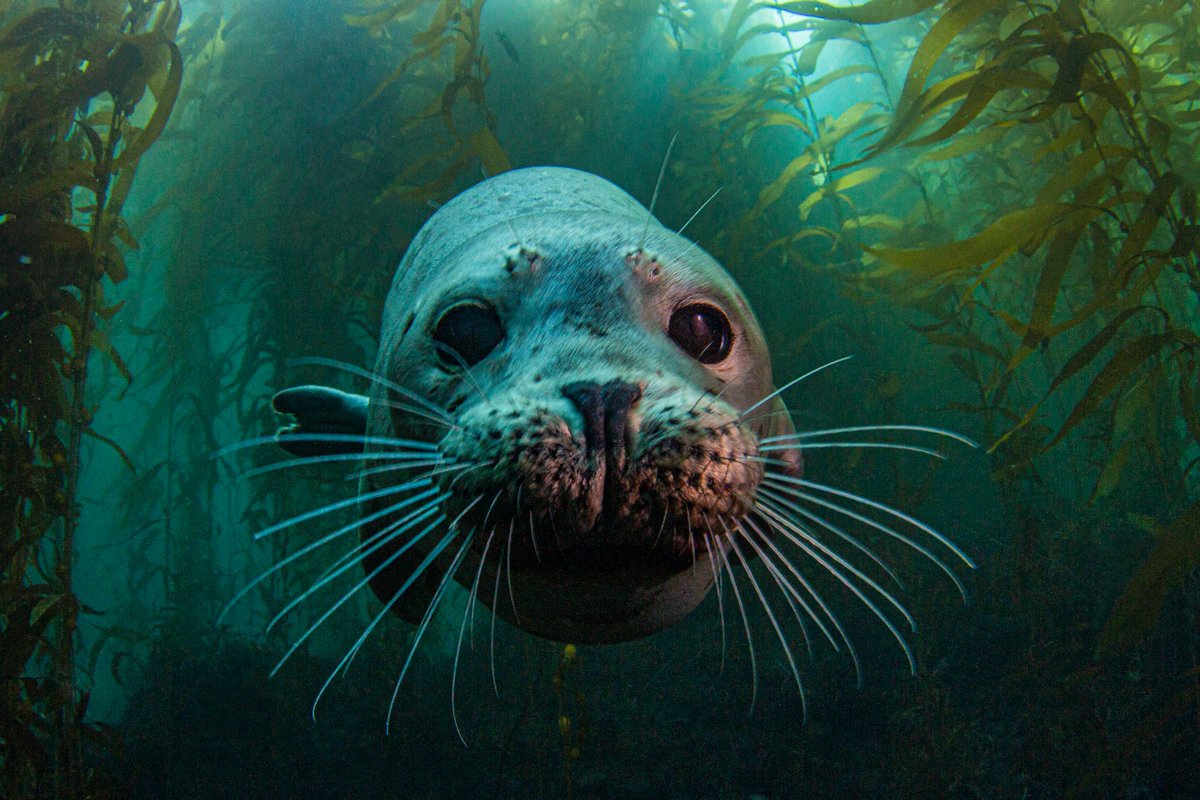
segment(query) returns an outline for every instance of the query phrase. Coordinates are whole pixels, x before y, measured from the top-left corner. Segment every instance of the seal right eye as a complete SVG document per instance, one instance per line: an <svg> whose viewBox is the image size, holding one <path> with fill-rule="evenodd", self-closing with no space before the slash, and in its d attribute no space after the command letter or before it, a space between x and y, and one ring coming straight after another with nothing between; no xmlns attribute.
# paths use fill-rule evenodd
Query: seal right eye
<svg viewBox="0 0 1200 800"><path fill-rule="evenodd" d="M448 364L459 366L459 361L453 355L458 355L466 366L473 366L482 360L497 346L504 336L504 329L494 310L477 303L462 303L446 310L437 323L432 336L440 357Z"/></svg>

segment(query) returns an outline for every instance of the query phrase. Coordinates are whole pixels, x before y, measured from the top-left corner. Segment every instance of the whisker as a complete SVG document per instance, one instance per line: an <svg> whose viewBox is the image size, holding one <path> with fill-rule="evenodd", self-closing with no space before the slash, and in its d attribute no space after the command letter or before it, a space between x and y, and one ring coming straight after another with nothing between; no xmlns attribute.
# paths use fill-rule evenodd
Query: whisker
<svg viewBox="0 0 1200 800"><path fill-rule="evenodd" d="M653 215L654 210L670 156L679 134L678 130L673 136L664 155L644 224L636 250L641 250L645 241Z"/></svg>
<svg viewBox="0 0 1200 800"><path fill-rule="evenodd" d="M487 510L484 517L479 526L480 531L486 529L489 518L503 492L502 488L495 493L492 501ZM474 627L474 607L472 605L470 626L471 628L471 646L473 651L474 645L473 635ZM484 549L484 556L486 556L487 549L495 532L494 526ZM481 565L484 559L481 556Z"/></svg>
<svg viewBox="0 0 1200 800"><path fill-rule="evenodd" d="M365 629L356 641L330 673L315 697L310 712L311 717L315 720L316 709L323 695L339 672L346 673L353 658L374 629L390 611L399 599L449 545L457 535L457 531L450 529L434 547L417 568L393 595ZM429 530L447 519L443 514Z"/></svg>
<svg viewBox="0 0 1200 800"><path fill-rule="evenodd" d="M244 597L255 587L274 574L305 555L369 522L397 511L409 505L424 500L437 493L437 488L431 488L424 492L402 500L366 518L357 520L324 536L282 559L263 572L235 594L218 616L216 624L219 626L235 604Z"/></svg>
<svg viewBox="0 0 1200 800"><path fill-rule="evenodd" d="M699 241L692 241L692 243L679 255L674 258L666 268L668 271L677 264L681 264L692 251L700 247Z"/></svg>
<svg viewBox="0 0 1200 800"><path fill-rule="evenodd" d="M290 518L275 524L254 534L253 538L257 541L270 535L326 514L356 505L358 503L392 495L415 488L422 488L432 484L431 478L424 476L420 476L405 483L354 496L350 498L332 503Z"/></svg>
<svg viewBox="0 0 1200 800"><path fill-rule="evenodd" d="M461 547L442 579L433 596L415 635L414 640L396 683L389 705L385 727L385 733L390 734L390 723L400 688L417 650L422 637L442 600L454 574L460 565L468 549L475 532L474 529L467 534Z"/></svg>
<svg viewBox="0 0 1200 800"><path fill-rule="evenodd" d="M745 520L799 582L817 604L832 624L843 642L854 666L857 683L861 688L862 682L862 667L856 648L840 620L817 590L796 567L792 561L750 517ZM820 628L836 652L841 652L841 648L820 617L808 605L800 595L795 593L796 600L800 602L809 616ZM787 531L779 531L768 517L761 518L769 529L791 540Z"/></svg>
<svg viewBox="0 0 1200 800"><path fill-rule="evenodd" d="M488 186L494 200L497 208L501 210L510 232L517 246L521 250L525 250L525 246L522 242L521 238L518 234L512 217L504 207L502 196L498 193L494 184L490 182L490 177L487 171L486 166L481 164L480 169L484 179L483 183Z"/></svg>
<svg viewBox="0 0 1200 800"><path fill-rule="evenodd" d="M753 640L743 601L729 560L723 548L719 548L718 552L730 579L731 586L733 590L737 604L741 613L747 640L752 670L752 696L748 714L752 716L757 696L757 664Z"/></svg>
<svg viewBox="0 0 1200 800"><path fill-rule="evenodd" d="M737 526L772 574L801 627L811 659L815 658L815 651L805 623L794 603L798 602L808 617L815 622L835 651L840 653L840 646L831 634L821 618L814 611L805 599L786 578L778 567L745 529L744 525L748 524L771 549L787 568L800 582L802 587L820 603L823 610L829 615L829 610L823 603L821 597L791 562L758 527L749 517L738 522Z"/></svg>
<svg viewBox="0 0 1200 800"><path fill-rule="evenodd" d="M514 616L514 620L519 628L520 620L515 601L515 596L513 588L512 579L511 554L512 550L512 541L515 523L515 518L510 521L509 535L506 550L506 574L509 597Z"/></svg>
<svg viewBox="0 0 1200 800"><path fill-rule="evenodd" d="M664 508L662 520L660 524L660 528L652 545L651 544L651 549L656 548L660 540L665 529L665 524L668 518L669 508L665 507Z"/></svg>
<svg viewBox="0 0 1200 800"><path fill-rule="evenodd" d="M977 566L970 557L947 537L923 522L899 510L862 496L826 485L784 475L774 475L774 477L785 482L833 495L862 504L906 522L930 535L956 555L969 567L973 569Z"/></svg>
<svg viewBox="0 0 1200 800"><path fill-rule="evenodd" d="M456 679L462 644L469 614L471 615L473 625L473 611L477 598L479 583L486 557L494 536L494 530L489 535L480 558L480 562L465 605L452 668L451 693L451 703L452 719L457 733L465 748L469 747L458 723L456 708Z"/></svg>
<svg viewBox="0 0 1200 800"><path fill-rule="evenodd" d="M757 413L742 417L737 420L742 424L748 424L755 421L781 415L791 416L791 411L785 407L772 409L767 411L760 411Z"/></svg>
<svg viewBox="0 0 1200 800"><path fill-rule="evenodd" d="M469 597L470 600L476 596L478 586L481 576L483 567L486 562L486 557L494 536L494 528L486 540L484 549L480 557L480 561ZM472 633L471 647L473 651L474 604L473 601L468 604L468 611L464 611L464 628L469 611Z"/></svg>
<svg viewBox="0 0 1200 800"><path fill-rule="evenodd" d="M706 550L712 570L717 599L718 603L722 645L721 650L722 657L721 664L721 672L723 673L725 664L726 652L726 629L724 608L721 583L715 559L713 555L713 548L719 546L715 542L711 534L706 534Z"/></svg>
<svg viewBox="0 0 1200 800"><path fill-rule="evenodd" d="M744 463L753 462L761 463L774 466L781 466L786 468L793 467L792 463L785 460L762 456L748 456L744 459L734 458L729 459L732 461Z"/></svg>
<svg viewBox="0 0 1200 800"><path fill-rule="evenodd" d="M489 658L491 671L491 675L495 696L499 699L498 684L496 677L495 662L495 623L498 616L497 610L498 597L500 585L500 577L503 559L498 558L493 593L493 601L491 605L490 636Z"/></svg>
<svg viewBox="0 0 1200 800"><path fill-rule="evenodd" d="M272 678L290 657L317 628L356 593L419 541L445 519L443 514L429 526L408 541L356 584L318 618L290 647L269 674Z"/></svg>
<svg viewBox="0 0 1200 800"><path fill-rule="evenodd" d="M888 449L914 452L944 460L948 457L945 454L931 449L918 446L895 443L879 442L797 442L791 445L773 444L758 447L760 452L769 452L795 449L797 445L803 450L830 448L851 448Z"/></svg>
<svg viewBox="0 0 1200 800"><path fill-rule="evenodd" d="M452 495L444 493L421 507L410 512L400 519L375 532L361 541L358 545L342 555L325 569L309 589L314 590L326 584L347 568L356 565L364 559L378 551L413 527L421 523L438 511L440 504ZM377 515L364 519L360 523L373 520Z"/></svg>
<svg viewBox="0 0 1200 800"><path fill-rule="evenodd" d="M381 531L377 539L368 547L357 547L344 554L332 565L325 570L306 590L286 604L269 622L266 627L267 632L271 631L285 616L322 588L347 571L358 566L362 560L384 548L392 541L438 512L438 504L430 503L425 507L409 514L403 521Z"/></svg>
<svg viewBox="0 0 1200 800"><path fill-rule="evenodd" d="M836 536L849 544L871 561L887 575L901 591L905 588L903 582L890 566L879 556L856 537L841 528L830 523L822 518L799 506L776 495L772 495L775 502L782 504L790 510L801 515L823 527ZM779 491L786 491L786 487L765 478L765 484Z"/></svg>
<svg viewBox="0 0 1200 800"><path fill-rule="evenodd" d="M891 431L903 431L928 433L948 438L975 448L979 447L978 443L963 435L950 430L935 427L904 424L885 424L883 425L866 425L796 432L792 434L770 437L759 441L766 443L776 441L782 441L794 438L799 439L847 433Z"/></svg>
<svg viewBox="0 0 1200 800"><path fill-rule="evenodd" d="M356 443L355 444L386 446L436 450L438 445L406 439L358 434L338 434L313 433L309 434L289 434L285 437L292 442ZM227 445L214 452L209 458L218 459L248 448L266 445L279 445L278 433L267 436L256 437Z"/></svg>
<svg viewBox="0 0 1200 800"><path fill-rule="evenodd" d="M386 460L402 460L429 459L435 450L416 452L365 451L360 453L340 453L317 456L288 459L257 467L238 474L238 479L246 479L284 469L347 461Z"/></svg>
<svg viewBox="0 0 1200 800"><path fill-rule="evenodd" d="M376 405L384 407L403 411L431 422L436 425L452 430L461 430L461 427L452 421L430 412L419 406L390 400L374 401Z"/></svg>
<svg viewBox="0 0 1200 800"><path fill-rule="evenodd" d="M434 341L434 347L440 352L448 354L459 366L463 371L462 373L465 380L485 403L489 402L489 398L475 378L470 366L460 354L450 346Z"/></svg>
<svg viewBox="0 0 1200 800"><path fill-rule="evenodd" d="M878 521L823 499L788 486L764 478L763 484L804 502L813 503L829 509L879 531L907 545L918 552L935 565L951 579L965 601L966 597L965 585L949 565L925 546L909 537Z"/></svg>
<svg viewBox="0 0 1200 800"><path fill-rule="evenodd" d="M700 402L706 398L708 394L712 393L711 389L706 388L697 398L689 409L689 414L695 411ZM710 409L713 407L711 402L706 405ZM722 391L729 386L728 382L723 388L722 386ZM714 401L715 403L715 396Z"/></svg>
<svg viewBox="0 0 1200 800"><path fill-rule="evenodd" d="M797 378L790 381L761 399L740 413L738 416L739 421L743 420L748 414L788 389L809 377L827 368L853 358L853 354L833 360L813 369Z"/></svg>
<svg viewBox="0 0 1200 800"><path fill-rule="evenodd" d="M436 459L422 462L395 464L386 465L369 469L361 469L347 475L346 480L350 481L385 473L426 466L435 467L443 466L441 469L433 469L427 475L431 477L437 475L462 469L466 469L474 465L460 463L452 459L447 459L440 456Z"/></svg>
<svg viewBox="0 0 1200 800"><path fill-rule="evenodd" d="M448 488L453 488L456 483L463 477L473 470L494 465L496 463L494 459L482 462L477 462L471 465L464 465L466 468L459 474L454 477L451 481Z"/></svg>
<svg viewBox="0 0 1200 800"><path fill-rule="evenodd" d="M786 528L781 533L836 578L867 606L884 625L900 645L908 661L911 673L916 675L916 666L915 657L908 642L892 620L854 583L805 543L815 543L813 539L807 536L800 527L769 506L764 506L764 515ZM856 661L856 668L860 685L862 678ZM796 536L789 535L788 531L792 531Z"/></svg>
<svg viewBox="0 0 1200 800"><path fill-rule="evenodd" d="M533 511L530 508L529 513L530 531L531 541L536 558L539 562L541 561L540 554L538 547Z"/></svg>
<svg viewBox="0 0 1200 800"><path fill-rule="evenodd" d="M736 535L729 529L725 522L721 520L729 541L737 557L742 564L746 575L768 618L776 633L786 658L790 666L800 694L802 706L802 719L807 720L807 701L796 663L787 639L766 597L752 571L749 562L745 557L738 544Z"/></svg>
<svg viewBox="0 0 1200 800"><path fill-rule="evenodd" d="M683 231L687 228L713 199L723 190L724 186L720 186L710 195L679 229L675 230L677 235L681 235Z"/></svg>
<svg viewBox="0 0 1200 800"><path fill-rule="evenodd" d="M916 632L916 622L905 606L892 594L876 581L824 543L810 530L804 527L796 520L790 520L792 524L791 530L821 552L843 567L890 603L904 618L912 631ZM768 507L779 517L786 518L785 509L807 516L803 509L781 497L764 489L766 495L763 499L768 503ZM833 571L832 567L826 565L826 569Z"/></svg>
<svg viewBox="0 0 1200 800"><path fill-rule="evenodd" d="M452 421L448 412L415 392L394 382L356 365L324 357L307 357L288 360L288 366L324 366L350 373L379 384L409 399L428 410L443 420L448 422Z"/></svg>

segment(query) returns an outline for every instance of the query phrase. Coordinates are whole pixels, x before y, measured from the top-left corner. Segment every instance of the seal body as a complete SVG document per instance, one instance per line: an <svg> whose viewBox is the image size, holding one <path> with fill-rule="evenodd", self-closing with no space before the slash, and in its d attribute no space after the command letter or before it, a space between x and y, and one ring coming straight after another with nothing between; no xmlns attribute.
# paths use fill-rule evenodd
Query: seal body
<svg viewBox="0 0 1200 800"><path fill-rule="evenodd" d="M595 175L563 168L530 168L503 173L464 192L439 209L418 233L397 269L384 310L374 381L366 406L341 398L330 405L351 408L365 427L368 459L402 440L436 445L434 477L438 534L414 543L402 535L379 546L413 508L398 508L388 489L407 479L396 472L366 470L360 488L365 567L379 599L405 619L420 620L449 570L463 586L483 585L477 598L511 623L545 638L582 643L615 642L644 636L677 622L700 603L714 583L710 549L724 547L731 527L751 513L764 464L757 451L761 438L792 432L774 391L765 339L745 298L727 272L700 247L660 225L633 197ZM770 453L773 462L798 475L801 455L798 450Z"/></svg>

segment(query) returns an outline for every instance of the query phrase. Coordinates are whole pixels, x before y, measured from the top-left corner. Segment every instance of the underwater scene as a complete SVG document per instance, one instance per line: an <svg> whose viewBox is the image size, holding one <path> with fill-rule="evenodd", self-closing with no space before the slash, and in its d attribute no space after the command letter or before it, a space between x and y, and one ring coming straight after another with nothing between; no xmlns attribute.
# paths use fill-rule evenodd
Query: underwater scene
<svg viewBox="0 0 1200 800"><path fill-rule="evenodd" d="M784 800L788 798L1197 798L1200 786L1200 2L1181 0L0 0L0 797L24 800L203 798L499 798Z"/></svg>

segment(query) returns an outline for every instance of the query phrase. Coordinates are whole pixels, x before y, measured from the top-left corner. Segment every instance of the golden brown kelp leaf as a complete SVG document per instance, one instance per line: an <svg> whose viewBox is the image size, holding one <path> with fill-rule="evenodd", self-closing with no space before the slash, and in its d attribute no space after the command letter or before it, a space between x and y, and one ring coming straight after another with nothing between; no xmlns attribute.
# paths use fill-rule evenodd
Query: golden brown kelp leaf
<svg viewBox="0 0 1200 800"><path fill-rule="evenodd" d="M773 182L760 191L756 204L748 216L756 217L781 197L794 180L810 171L815 166L827 165L828 156L839 142L879 119L881 115L869 113L874 110L874 105L869 103L857 103L846 109L838 118L820 121L820 135L814 140L780 172Z"/></svg>
<svg viewBox="0 0 1200 800"><path fill-rule="evenodd" d="M1134 646L1157 627L1163 606L1171 592L1178 588L1200 564L1200 501L1195 501L1173 522L1162 530L1154 547L1146 561L1136 572L1117 601L1101 633L1097 649L1098 656L1121 653Z"/></svg>
<svg viewBox="0 0 1200 800"><path fill-rule="evenodd" d="M839 6L832 5L821 2L794 1L790 2L766 3L756 4L768 8L776 8L794 14L839 20L868 25L886 23L913 16L936 5L940 0L870 0L862 4Z"/></svg>
<svg viewBox="0 0 1200 800"><path fill-rule="evenodd" d="M1091 414L1110 395L1117 390L1149 360L1166 350L1172 350L1168 357L1175 358L1181 349L1189 349L1193 351L1200 346L1200 336L1190 330L1175 328L1162 333L1146 335L1135 340L1121 349L1095 377L1083 397L1074 407L1056 434L1046 445L1046 450L1062 440L1066 434Z"/></svg>
<svg viewBox="0 0 1200 800"><path fill-rule="evenodd" d="M426 0L400 0L396 2L389 2L383 0L374 4L380 8L378 10L344 14L342 18L347 25L366 28L373 37L381 34L385 26L389 23L410 18Z"/></svg>
<svg viewBox="0 0 1200 800"><path fill-rule="evenodd" d="M833 181L825 184L805 198L798 206L798 214L801 221L806 220L814 207L819 203L829 198L837 198L845 203L844 192L872 181L892 171L888 168L880 167L867 167L841 175Z"/></svg>
<svg viewBox="0 0 1200 800"><path fill-rule="evenodd" d="M1072 215L1054 234L1049 243L1033 293L1033 307L1020 344L1007 365L1011 371L1042 342L1049 336L1055 310L1064 280L1070 267L1078 245L1087 227L1101 211L1095 204L1107 184L1095 181L1090 191L1079 195L1080 212ZM1038 197L1039 202L1056 199L1061 192L1057 189Z"/></svg>
<svg viewBox="0 0 1200 800"><path fill-rule="evenodd" d="M965 89L966 93L962 103L946 121L935 131L910 142L910 147L938 143L956 134L977 118L999 92L1010 89L1046 89L1047 81L1041 76L1025 69L1014 69L1002 66L985 70L963 82L954 84L954 90L937 96L926 106L922 106L920 114L914 115L905 122L905 130L914 130L937 111L959 96ZM895 137L900 138L902 134L897 132Z"/></svg>
<svg viewBox="0 0 1200 800"><path fill-rule="evenodd" d="M440 118L452 141L451 145L417 159L392 180L391 184L376 196L376 203L394 195L408 201L427 201L441 197L452 191L457 181L476 157L489 175L510 169L508 156L496 135L495 119L487 104L484 89L490 74L487 58L481 51L481 22L484 0L441 0L426 28L411 36L412 50L391 73L379 82L364 102L364 106L375 101L388 89L421 63L448 74L445 84L423 109L405 122L400 131L410 133L432 119ZM376 29L411 16L422 3L405 0L368 15L345 18L349 24ZM469 135L458 131L455 112L463 95L483 118L483 124ZM413 182L423 171L436 165L441 167L433 178L420 185Z"/></svg>
<svg viewBox="0 0 1200 800"><path fill-rule="evenodd" d="M985 14L1003 5L1006 0L961 0L949 7L937 20L922 40L909 67L900 96L896 104L895 117L892 128L871 149L872 153L882 152L900 139L901 126L911 129L917 127L908 119L911 111L917 106L917 101L924 91L926 83L936 63L955 38L965 29Z"/></svg>
<svg viewBox="0 0 1200 800"><path fill-rule="evenodd" d="M156 33L130 39L137 47L153 53L156 49L165 49L169 56L169 60L164 69L147 76L146 83L160 82L160 89L154 90L155 106L150 118L142 129L131 141L127 142L112 164L114 172L134 165L163 132L177 100L182 82L183 65L181 53L175 42L167 34Z"/></svg>
<svg viewBox="0 0 1200 800"><path fill-rule="evenodd" d="M394 195L407 202L422 203L442 197L451 192L457 179L473 160L477 159L489 176L511 169L507 156L490 130L482 129L461 142L454 145L446 150L429 155L396 178L376 199L377 204ZM427 165L449 162L436 177L422 184L413 184L405 182Z"/></svg>
<svg viewBox="0 0 1200 800"><path fill-rule="evenodd" d="M1047 392L1047 396L1052 393L1065 381L1091 363L1107 346L1122 327L1136 314L1145 310L1158 310L1155 306L1141 305L1120 311L1099 333L1090 340L1069 359L1052 381Z"/></svg>
<svg viewBox="0 0 1200 800"><path fill-rule="evenodd" d="M422 61L433 61L439 58L446 49L455 45L459 38L467 34L459 30L454 24L462 13L461 0L442 0L427 28L412 37L413 52L398 65L395 70L378 83L365 102L373 102L388 88L403 77L411 66Z"/></svg>
<svg viewBox="0 0 1200 800"><path fill-rule="evenodd" d="M884 247L867 247L866 250L882 260L925 278L943 276L994 262L1001 263L1019 249L1026 249L1041 241L1053 228L1080 210L1068 204L1052 203L1017 210L1004 215L975 236L952 243L917 249L896 249Z"/></svg>

